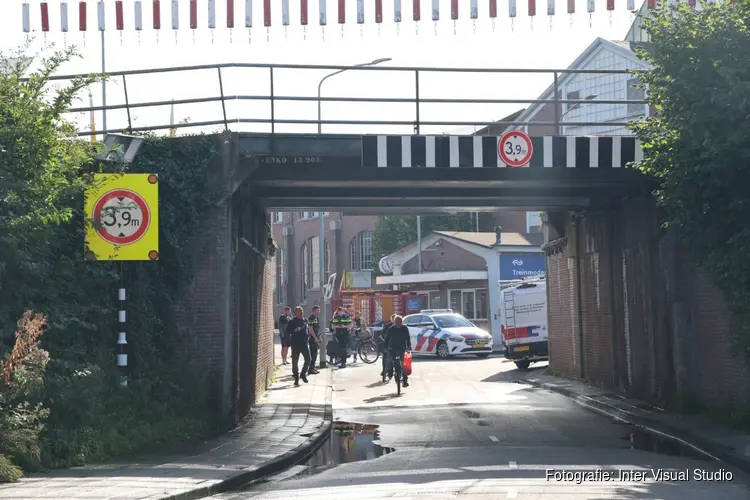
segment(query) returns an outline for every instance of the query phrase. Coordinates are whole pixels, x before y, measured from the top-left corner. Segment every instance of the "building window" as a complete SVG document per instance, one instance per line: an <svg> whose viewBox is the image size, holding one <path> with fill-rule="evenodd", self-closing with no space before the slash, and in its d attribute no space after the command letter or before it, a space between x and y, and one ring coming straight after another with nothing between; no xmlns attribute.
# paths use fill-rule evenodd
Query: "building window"
<svg viewBox="0 0 750 500"><path fill-rule="evenodd" d="M327 284L328 277L329 277L331 273L330 262L330 250L328 242L326 240L325 245L325 262L326 276L324 276L324 280Z"/></svg>
<svg viewBox="0 0 750 500"><path fill-rule="evenodd" d="M526 212L526 233L541 233L542 229L541 212Z"/></svg>
<svg viewBox="0 0 750 500"><path fill-rule="evenodd" d="M374 269L374 265L372 251L372 231L362 231L352 239L350 246L350 250L351 270L358 271L370 271Z"/></svg>
<svg viewBox="0 0 750 500"><path fill-rule="evenodd" d="M307 212L299 212L298 218L301 220L306 220L317 219L319 215L320 212L315 212L309 211ZM324 217L325 216L329 216L329 212L323 212Z"/></svg>
<svg viewBox="0 0 750 500"><path fill-rule="evenodd" d="M465 290L450 290L449 295L450 308L455 312L461 314L466 318L470 320L484 320L488 319L488 293L487 289L469 289Z"/></svg>
<svg viewBox="0 0 750 500"><path fill-rule="evenodd" d="M320 289L320 279L321 281L319 259L320 255L319 248L319 237L315 236L310 239L310 252L311 272L311 276L309 281L311 289Z"/></svg>
<svg viewBox="0 0 750 500"><path fill-rule="evenodd" d="M283 222L283 212L273 212L273 223L278 224Z"/></svg>
<svg viewBox="0 0 750 500"><path fill-rule="evenodd" d="M567 93L566 100L580 100L580 91L572 91ZM580 103L567 103L565 107L566 109L565 113L567 113L579 107L580 107Z"/></svg>
<svg viewBox="0 0 750 500"><path fill-rule="evenodd" d="M627 100L645 100L645 89L636 87L639 83L639 78L632 78L627 81ZM626 110L627 116L640 116L645 114L645 103L631 104L629 103Z"/></svg>
<svg viewBox="0 0 750 500"><path fill-rule="evenodd" d="M283 288L284 282L284 253L282 249L279 249L276 254L276 259L277 264L276 269L276 286L277 304L283 304L284 300Z"/></svg>
<svg viewBox="0 0 750 500"><path fill-rule="evenodd" d="M307 292L309 288L309 272L310 268L309 253L308 244L304 243L301 248L301 283L301 296L302 302L306 302L307 298Z"/></svg>

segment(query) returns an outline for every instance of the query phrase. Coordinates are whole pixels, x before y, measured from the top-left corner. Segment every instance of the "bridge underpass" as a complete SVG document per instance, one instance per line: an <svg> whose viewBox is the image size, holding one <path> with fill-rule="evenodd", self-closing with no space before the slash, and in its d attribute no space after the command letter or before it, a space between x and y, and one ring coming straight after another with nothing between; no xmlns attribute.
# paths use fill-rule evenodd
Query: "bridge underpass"
<svg viewBox="0 0 750 500"><path fill-rule="evenodd" d="M276 266L267 210L316 210L363 214L421 214L502 210L543 210L548 212L546 250L551 292L550 306L551 346L553 368L568 375L588 379L647 398L668 394L713 404L726 400L747 400L746 384L731 374L742 371L727 355L729 318L714 311L725 307L711 280L691 267L669 231L659 230L659 219L650 194L653 185L624 164L643 155L632 136L570 136L575 127L614 129L627 123L607 121L585 122L586 116L567 121L565 108L641 104L645 101L562 99L561 88L568 79L630 78L626 70L577 70L358 67L246 64L109 72L128 84L129 94L110 96L109 105L78 108L75 112L111 110L109 132L132 132L211 127L221 125L225 132L215 136L223 151L214 173L222 179L225 194L203 231L205 246L186 305L196 311L185 319L184 327L195 334L206 373L221 387L223 409L241 416L270 382L274 297ZM364 71L374 82L380 72L412 75L414 96L312 96L299 89L310 79L300 74L321 71ZM480 80L496 91L493 75L514 82L521 73L549 74L553 99L480 98ZM527 168L510 168L497 158L497 139L509 127L529 127L534 153ZM189 72L207 72L215 82L218 70L217 94L176 98L166 79ZM180 123L134 121L147 108L186 107L201 103L214 104L218 117L196 111L195 119ZM495 121L494 110L509 103L543 107L540 116L519 122L517 113ZM333 119L303 117L303 106L312 102L348 105ZM699 378L692 367L708 354L723 361ZM241 79L242 91L232 92L227 82L232 71L256 72ZM483 109L472 116L452 117L449 109L474 104ZM387 107L388 119L370 119L364 105ZM444 80L451 72L468 77L470 81L446 87ZM471 89L467 96L440 96L446 88ZM263 73L270 77L265 91L250 91L248 85L262 83ZM145 86L139 100L138 79L158 77ZM86 129L81 136L102 135L107 131ZM320 133L323 125L327 131L347 131L346 135ZM291 75L291 84L283 86L284 75ZM385 130L390 135L361 135Z"/></svg>

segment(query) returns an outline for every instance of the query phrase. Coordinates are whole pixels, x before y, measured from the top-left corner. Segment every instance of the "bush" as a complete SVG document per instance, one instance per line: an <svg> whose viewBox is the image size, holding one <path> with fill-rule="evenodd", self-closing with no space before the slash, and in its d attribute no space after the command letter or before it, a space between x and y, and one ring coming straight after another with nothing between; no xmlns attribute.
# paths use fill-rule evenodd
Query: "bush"
<svg viewBox="0 0 750 500"><path fill-rule="evenodd" d="M0 459L0 469L5 469L6 475L0 470L0 481L7 475L7 480L14 480L13 462L25 468L38 468L41 462L41 449L39 437L49 413L39 402L44 383L44 374L48 359L48 353L40 348L40 338L47 321L41 314L33 315L31 311L26 311L18 322L18 328L13 349L0 364Z"/></svg>
<svg viewBox="0 0 750 500"><path fill-rule="evenodd" d="M4 427L0 428L0 453L25 470L74 465L203 435L215 428L204 378L188 369L192 361L185 349L191 339L178 328L174 312L191 281L196 239L215 197L207 188L207 173L219 153L215 139L203 135L169 140L148 135L129 171L160 175L160 260L156 262L87 262L83 258L86 213L82 213L85 189L93 183L93 173L123 171L123 165L95 163L96 145L75 138L77 131L64 118L78 92L98 79L90 77L76 79L67 86L50 88L50 76L76 54L72 48L40 61L39 69L25 79L26 66L10 64L10 70L0 74L0 358L10 352L3 371L12 372L14 398L3 402ZM28 309L41 312L49 320L42 343L50 358L41 355L41 347L18 362L14 358L19 340L12 337L18 317ZM128 289L129 387L120 387L116 364L118 289L121 283Z"/></svg>

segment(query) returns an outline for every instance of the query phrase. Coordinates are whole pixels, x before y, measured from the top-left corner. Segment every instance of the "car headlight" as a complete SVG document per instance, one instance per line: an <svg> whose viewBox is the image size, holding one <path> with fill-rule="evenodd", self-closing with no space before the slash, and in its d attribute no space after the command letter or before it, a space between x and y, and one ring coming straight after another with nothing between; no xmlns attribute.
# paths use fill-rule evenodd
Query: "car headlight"
<svg viewBox="0 0 750 500"><path fill-rule="evenodd" d="M454 336L456 337L450 337L449 340L453 342L463 343L464 342L464 338L459 336Z"/></svg>

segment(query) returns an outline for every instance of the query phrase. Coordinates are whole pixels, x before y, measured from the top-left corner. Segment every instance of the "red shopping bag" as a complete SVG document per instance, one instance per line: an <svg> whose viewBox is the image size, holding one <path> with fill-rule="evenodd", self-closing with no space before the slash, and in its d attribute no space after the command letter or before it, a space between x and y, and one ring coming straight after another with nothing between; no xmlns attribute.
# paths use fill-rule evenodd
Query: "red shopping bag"
<svg viewBox="0 0 750 500"><path fill-rule="evenodd" d="M405 375L410 376L412 373L412 356L411 352L407 352L404 354L403 365Z"/></svg>

